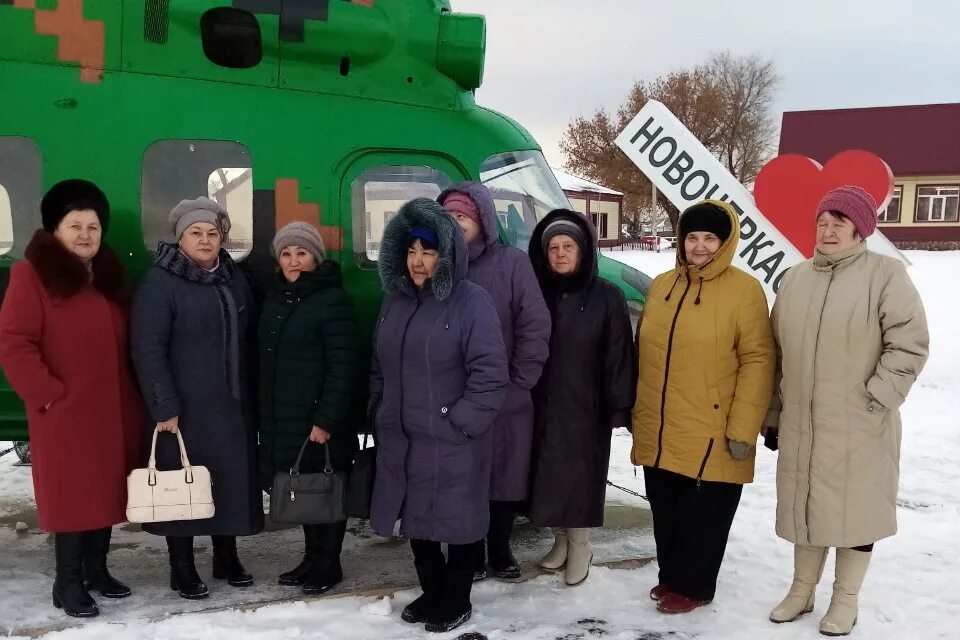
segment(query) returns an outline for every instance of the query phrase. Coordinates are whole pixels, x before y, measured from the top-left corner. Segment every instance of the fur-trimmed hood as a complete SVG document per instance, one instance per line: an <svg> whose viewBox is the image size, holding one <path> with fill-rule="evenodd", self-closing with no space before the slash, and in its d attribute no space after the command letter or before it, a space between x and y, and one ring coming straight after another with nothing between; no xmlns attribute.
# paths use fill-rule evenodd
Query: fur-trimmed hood
<svg viewBox="0 0 960 640"><path fill-rule="evenodd" d="M452 186L443 191L437 199L438 203L442 204L451 193L460 193L469 197L477 208L480 217L484 243L484 247L488 249L499 245L499 231L497 214L494 200L488 188L479 182L471 181L465 181ZM478 256L470 256L474 259Z"/></svg>
<svg viewBox="0 0 960 640"><path fill-rule="evenodd" d="M386 293L401 292L411 293L415 291L406 265L407 241L410 229L419 226L432 230L439 239L439 258L434 275L427 283L434 297L442 302L449 299L458 284L465 278L469 264L468 248L461 229L440 204L427 198L417 198L406 203L390 221L384 231L379 254L379 272L383 288Z"/></svg>
<svg viewBox="0 0 960 640"><path fill-rule="evenodd" d="M561 289L567 291L576 291L589 286L599 275L597 259L597 233L592 223L583 215L567 209L555 209L545 216L536 226L531 236L528 253L536 275L545 294L553 289ZM551 270L546 252L542 249L542 239L545 228L559 219L571 221L580 227L590 246L584 247L579 268L576 273L570 276L559 276Z"/></svg>
<svg viewBox="0 0 960 640"><path fill-rule="evenodd" d="M87 283L91 283L95 289L107 298L116 302L129 302L131 295L125 267L117 255L105 242L101 242L100 249L91 262L92 273L81 259L68 250L52 233L41 229L36 231L25 251L24 256L34 268L43 286L51 295L61 298L68 298L80 292Z"/></svg>

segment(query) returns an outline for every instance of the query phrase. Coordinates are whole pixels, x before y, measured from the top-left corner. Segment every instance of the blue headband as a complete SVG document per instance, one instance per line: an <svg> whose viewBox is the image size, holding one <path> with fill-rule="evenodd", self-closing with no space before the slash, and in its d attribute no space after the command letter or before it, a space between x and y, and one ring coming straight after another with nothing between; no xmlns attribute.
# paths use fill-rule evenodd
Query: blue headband
<svg viewBox="0 0 960 640"><path fill-rule="evenodd" d="M428 228L419 226L411 228L408 235L408 241L411 243L418 238L427 249L435 249L439 247L439 239L436 233Z"/></svg>

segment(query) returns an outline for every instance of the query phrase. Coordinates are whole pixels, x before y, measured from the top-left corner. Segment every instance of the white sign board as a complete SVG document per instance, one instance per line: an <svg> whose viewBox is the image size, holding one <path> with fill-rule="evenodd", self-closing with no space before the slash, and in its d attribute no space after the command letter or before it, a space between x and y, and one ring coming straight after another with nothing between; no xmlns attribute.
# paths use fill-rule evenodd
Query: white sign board
<svg viewBox="0 0 960 640"><path fill-rule="evenodd" d="M617 138L615 142L671 202L681 211L701 200L712 199L728 202L740 215L740 242L733 264L759 278L770 300L775 296L785 270L806 259L757 208L751 194L695 136L661 102L650 100ZM907 262L900 252L881 233L875 233L867 240L871 250L890 255Z"/></svg>

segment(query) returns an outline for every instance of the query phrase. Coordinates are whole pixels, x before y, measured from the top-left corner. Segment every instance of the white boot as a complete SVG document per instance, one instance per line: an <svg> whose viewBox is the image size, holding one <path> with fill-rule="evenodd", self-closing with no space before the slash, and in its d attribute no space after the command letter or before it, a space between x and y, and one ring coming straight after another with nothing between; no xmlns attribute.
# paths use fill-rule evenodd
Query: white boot
<svg viewBox="0 0 960 640"><path fill-rule="evenodd" d="M549 571L558 571L563 568L567 561L568 547L567 529L563 528L552 528L555 538L553 546L549 552L543 557L539 563L541 567Z"/></svg>
<svg viewBox="0 0 960 640"><path fill-rule="evenodd" d="M829 636L844 636L850 633L857 621L858 609L858 596L873 553L838 547L832 599L827 612L820 622L820 633Z"/></svg>
<svg viewBox="0 0 960 640"><path fill-rule="evenodd" d="M778 623L791 622L800 616L813 610L816 587L821 577L828 551L825 547L794 545L794 578L788 594L770 613L769 618L772 622Z"/></svg>
<svg viewBox="0 0 960 640"><path fill-rule="evenodd" d="M589 539L589 528L567 528L568 548L565 572L565 581L568 586L575 586L584 582L588 576L592 558L592 554Z"/></svg>

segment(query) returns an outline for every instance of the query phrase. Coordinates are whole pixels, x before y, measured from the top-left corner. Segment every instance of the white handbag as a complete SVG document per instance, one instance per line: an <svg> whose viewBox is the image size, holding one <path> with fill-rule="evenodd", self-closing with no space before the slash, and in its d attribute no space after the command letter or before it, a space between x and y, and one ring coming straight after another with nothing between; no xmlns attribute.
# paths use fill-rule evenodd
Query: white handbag
<svg viewBox="0 0 960 640"><path fill-rule="evenodd" d="M154 430L148 467L132 470L127 479L127 506L126 513L128 521L135 523L144 523L206 519L214 516L215 510L212 494L212 485L209 470L203 466L192 466L189 461L182 436L178 430L175 434L178 440L181 456L182 470L156 471L156 450L158 431Z"/></svg>

